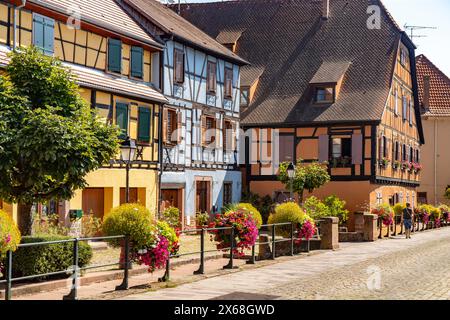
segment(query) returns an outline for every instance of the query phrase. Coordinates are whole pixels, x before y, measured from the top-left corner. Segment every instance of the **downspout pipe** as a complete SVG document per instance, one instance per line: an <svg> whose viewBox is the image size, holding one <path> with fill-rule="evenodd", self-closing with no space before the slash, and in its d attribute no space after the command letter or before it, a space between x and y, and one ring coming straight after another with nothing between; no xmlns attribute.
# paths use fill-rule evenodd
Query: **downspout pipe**
<svg viewBox="0 0 450 320"><path fill-rule="evenodd" d="M16 42L17 24L17 13L18 9L20 11L26 4L26 0L22 0L21 5L15 7L14 10L13 27L13 50L17 49L16 48Z"/></svg>

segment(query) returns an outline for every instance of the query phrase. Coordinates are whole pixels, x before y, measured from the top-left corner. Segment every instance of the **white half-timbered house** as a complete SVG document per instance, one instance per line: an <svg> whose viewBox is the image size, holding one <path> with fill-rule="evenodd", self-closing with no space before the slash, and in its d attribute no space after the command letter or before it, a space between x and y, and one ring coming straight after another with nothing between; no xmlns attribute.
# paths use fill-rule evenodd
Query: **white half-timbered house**
<svg viewBox="0 0 450 320"><path fill-rule="evenodd" d="M213 213L219 211L223 206L240 200L242 183L238 160L238 150L240 103L240 66L248 63L166 7L155 0L122 0L121 4L148 32L164 41L165 48L161 58L163 69L161 80L164 95L170 102L163 107L162 128L162 149L161 208L172 206L178 207L183 214L185 225L195 225L195 213L204 212Z"/></svg>

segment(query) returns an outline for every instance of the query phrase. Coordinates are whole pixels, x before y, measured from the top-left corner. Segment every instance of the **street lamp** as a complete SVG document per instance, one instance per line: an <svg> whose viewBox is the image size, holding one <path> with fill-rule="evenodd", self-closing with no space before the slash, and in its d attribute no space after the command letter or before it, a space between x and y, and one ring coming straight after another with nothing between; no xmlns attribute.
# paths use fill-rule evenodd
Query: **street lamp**
<svg viewBox="0 0 450 320"><path fill-rule="evenodd" d="M130 166L135 157L136 149L136 144L134 140L130 139L130 137L127 137L121 144L120 148L121 154L121 159L126 165L126 203L129 203L129 176Z"/></svg>
<svg viewBox="0 0 450 320"><path fill-rule="evenodd" d="M292 201L293 199L293 180L295 173L295 167L293 163L292 162L288 165L287 170L287 174L290 180L290 197Z"/></svg>

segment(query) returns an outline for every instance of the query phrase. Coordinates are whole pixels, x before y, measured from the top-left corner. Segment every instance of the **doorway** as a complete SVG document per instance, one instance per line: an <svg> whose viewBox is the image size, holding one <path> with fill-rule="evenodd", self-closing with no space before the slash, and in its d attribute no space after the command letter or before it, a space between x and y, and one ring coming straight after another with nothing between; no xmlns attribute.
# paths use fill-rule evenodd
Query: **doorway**
<svg viewBox="0 0 450 320"><path fill-rule="evenodd" d="M211 195L210 189L211 183L210 181L197 181L196 184L196 212L200 212L203 213L205 212L210 213L211 209L210 201Z"/></svg>
<svg viewBox="0 0 450 320"><path fill-rule="evenodd" d="M85 188L82 193L82 207L84 215L93 214L97 218L103 218L104 214L104 188Z"/></svg>

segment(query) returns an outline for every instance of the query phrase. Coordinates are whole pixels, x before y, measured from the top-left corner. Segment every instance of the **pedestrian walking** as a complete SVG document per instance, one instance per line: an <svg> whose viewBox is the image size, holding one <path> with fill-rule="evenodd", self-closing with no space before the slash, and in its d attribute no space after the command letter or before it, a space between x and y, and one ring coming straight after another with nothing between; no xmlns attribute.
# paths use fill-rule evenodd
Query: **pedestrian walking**
<svg viewBox="0 0 450 320"><path fill-rule="evenodd" d="M403 223L405 227L405 231L406 239L411 239L411 230L412 226L413 212L411 208L411 204L407 202L406 207L403 211L403 217L402 215L403 221Z"/></svg>

